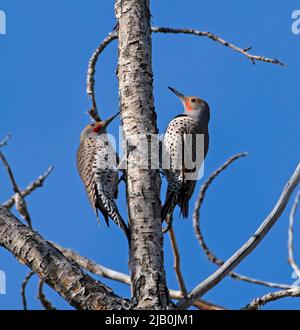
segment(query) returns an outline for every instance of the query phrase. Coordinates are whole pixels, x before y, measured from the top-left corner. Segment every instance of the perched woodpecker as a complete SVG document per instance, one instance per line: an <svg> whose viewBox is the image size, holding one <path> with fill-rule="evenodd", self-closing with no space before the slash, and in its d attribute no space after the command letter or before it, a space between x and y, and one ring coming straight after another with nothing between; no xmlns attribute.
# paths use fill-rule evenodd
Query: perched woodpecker
<svg viewBox="0 0 300 330"><path fill-rule="evenodd" d="M209 106L206 101L194 96L187 97L173 88L169 87L170 90L177 95L183 104L184 108L184 112L173 119L169 124L164 135L163 142L164 157L169 158L169 167L162 169L167 179L168 184L165 202L162 208L162 212L161 216L163 222L169 213L171 217L174 209L178 205L184 218L188 218L189 201L194 191L199 170L208 151L209 141L208 125L210 117L210 111ZM187 136L191 137L191 150L187 150L185 141ZM193 164L197 154L202 155L194 167L187 165ZM196 143L198 134L201 134L203 143Z"/></svg>
<svg viewBox="0 0 300 330"><path fill-rule="evenodd" d="M98 209L102 214L108 227L109 225L108 219L111 218L125 233L129 241L129 230L126 224L122 218L115 202L115 198L117 198L119 177L118 175L117 160L116 152L109 141L106 131L106 128L109 124L118 114L117 114L105 121L95 122L85 127L81 133L80 138L80 145L77 152L77 168L82 180L90 202L95 212L98 220Z"/></svg>

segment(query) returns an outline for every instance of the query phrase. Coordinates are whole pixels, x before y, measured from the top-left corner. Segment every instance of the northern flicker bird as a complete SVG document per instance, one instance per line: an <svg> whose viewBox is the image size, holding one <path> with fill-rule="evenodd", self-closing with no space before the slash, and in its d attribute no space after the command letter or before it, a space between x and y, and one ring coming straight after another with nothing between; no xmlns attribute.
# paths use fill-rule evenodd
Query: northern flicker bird
<svg viewBox="0 0 300 330"><path fill-rule="evenodd" d="M115 198L117 198L119 181L117 159L116 153L108 139L106 128L109 124L118 114L116 115L106 120L107 121L96 122L86 126L81 133L80 138L80 145L77 152L77 168L82 180L90 202L95 212L98 220L98 209L102 214L108 227L109 225L108 219L111 218L125 233L129 241L129 230L125 222L122 218L115 202Z"/></svg>
<svg viewBox="0 0 300 330"><path fill-rule="evenodd" d="M189 201L194 191L198 177L198 173L201 166L208 151L209 141L208 125L210 117L210 112L209 105L203 100L194 96L185 96L173 88L169 87L170 90L177 95L183 104L184 108L184 112L173 119L169 124L164 135L163 142L163 157L169 159L169 164L163 170L168 182L165 204L163 205L161 217L163 222L169 213L171 217L174 209L178 205L184 218L188 218ZM203 138L200 144L197 136ZM197 155L200 155L196 161Z"/></svg>

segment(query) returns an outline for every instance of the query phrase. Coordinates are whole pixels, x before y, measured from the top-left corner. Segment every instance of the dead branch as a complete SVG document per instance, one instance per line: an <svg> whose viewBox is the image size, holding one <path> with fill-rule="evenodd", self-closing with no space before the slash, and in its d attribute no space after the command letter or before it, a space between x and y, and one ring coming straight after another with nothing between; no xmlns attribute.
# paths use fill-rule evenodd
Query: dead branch
<svg viewBox="0 0 300 330"><path fill-rule="evenodd" d="M70 249L67 249L54 242L50 242L68 258L76 262L79 266L88 271L96 275L106 278L129 285L131 284L130 277L129 275L125 274L98 264L90 259L86 257L82 256L78 253ZM194 303L194 307L195 306L201 309L210 310L222 310L226 308L219 306L214 303L209 302L201 299L197 299ZM176 300L181 299L185 296L181 291L173 290L169 290L171 298Z"/></svg>
<svg viewBox="0 0 300 330"><path fill-rule="evenodd" d="M112 290L100 282L93 279L82 271L78 265L66 258L63 254L36 232L21 223L7 208L0 206L0 245L9 251L22 263L24 263L41 278L52 288L66 300L69 304L77 309L91 309L95 310L114 309L127 309L131 307L129 301L114 294Z"/></svg>
<svg viewBox="0 0 300 330"><path fill-rule="evenodd" d="M50 174L53 170L53 166L50 166L46 172L42 175L38 177L35 181L30 184L23 190L20 193L23 198L27 196L33 192L36 189L43 186L43 184L46 179ZM12 208L15 203L15 195L8 200L1 205L9 209Z"/></svg>
<svg viewBox="0 0 300 330"><path fill-rule="evenodd" d="M9 134L1 141L0 142L0 148L7 145L8 140L11 138L11 134Z"/></svg>
<svg viewBox="0 0 300 330"><path fill-rule="evenodd" d="M230 165L236 160L242 157L248 156L246 152L235 155L231 157L222 165L215 171L211 174L205 183L201 186L200 190L195 206L193 216L193 226L196 237L199 243L206 255L209 261L219 266L223 266L224 261L218 258L208 246L205 240L201 230L200 223L200 210L204 200L207 190L217 176L223 172ZM227 275L234 279L243 281L254 284L261 285L274 288L287 289L292 288L292 286L285 284L271 282L253 278L239 274L235 272L232 272Z"/></svg>
<svg viewBox="0 0 300 330"><path fill-rule="evenodd" d="M289 219L288 238L288 261L291 266L299 278L300 272L300 271L299 267L296 262L294 256L294 243L293 245L294 239L294 228L295 216L299 202L300 198L300 190L296 196L296 197L291 210Z"/></svg>
<svg viewBox="0 0 300 330"><path fill-rule="evenodd" d="M164 33L183 34L196 35L194 36L206 37L223 45L224 46L228 47L233 50L240 53L248 58L254 65L256 61L260 61L268 63L277 64L282 66L286 66L286 65L277 59L268 58L263 56L257 55L253 55L248 52L253 47L241 48L239 47L231 43L230 43L214 34L210 32L205 31L200 31L193 29L180 28L158 27L152 27L152 32L159 33Z"/></svg>
<svg viewBox="0 0 300 330"><path fill-rule="evenodd" d="M262 306L272 301L273 301L287 297L299 297L300 295L300 289L299 287L295 287L287 290L282 290L266 294L260 297L256 298L242 309L249 310L256 310L260 308Z"/></svg>
<svg viewBox="0 0 300 330"><path fill-rule="evenodd" d="M152 33L161 33L182 34L186 34L193 35L201 37L206 37L243 55L248 59L254 64L258 61L275 64L278 65L285 66L287 65L277 59L268 58L263 56L250 54L249 51L252 47L241 48L208 31L201 31L193 29L181 28L157 27L151 27ZM98 113L94 89L95 85L95 81L94 76L96 71L95 67L99 56L103 51L110 43L118 38L117 32L110 32L107 37L103 40L94 52L92 56L89 61L87 75L87 86L86 90L88 94L92 101L92 108L88 112L93 120L98 121L101 119Z"/></svg>
<svg viewBox="0 0 300 330"><path fill-rule="evenodd" d="M87 83L87 93L91 99L92 101L92 107L88 112L92 119L96 121L101 121L100 117L98 113L95 97L95 93L94 89L95 81L94 77L95 71L96 62L97 62L99 56L106 47L109 44L114 40L118 38L117 33L115 32L111 32L100 44L95 51L90 59L88 64Z"/></svg>
<svg viewBox="0 0 300 330"><path fill-rule="evenodd" d="M2 152L0 152L0 158L3 164L7 171L13 187L13 189L15 193L15 200L16 208L19 213L21 216L26 222L31 229L32 227L32 223L31 219L25 199L22 197L21 192L17 184L10 166L7 161Z"/></svg>
<svg viewBox="0 0 300 330"><path fill-rule="evenodd" d="M128 275L111 269L98 264L90 259L86 257L82 256L78 253L70 249L67 249L54 242L50 242L68 258L74 261L81 267L96 275L113 280L119 282L129 285L130 285L130 276Z"/></svg>
<svg viewBox="0 0 300 330"><path fill-rule="evenodd" d="M168 214L165 221L166 222L166 226L162 228L162 233L165 234L167 233L172 226L173 224L173 217Z"/></svg>
<svg viewBox="0 0 300 330"><path fill-rule="evenodd" d="M46 297L43 291L44 284L44 280L43 279L39 279L38 288L38 292L37 297L40 301L43 307L47 310L56 310L56 309L53 305Z"/></svg>
<svg viewBox="0 0 300 330"><path fill-rule="evenodd" d="M181 309L185 309L191 306L191 305L195 299L202 296L216 285L250 253L255 249L279 218L286 206L292 193L300 181L300 162L295 171L287 183L278 201L273 209L258 229L242 247L233 255L215 272L205 280L198 285L184 298L177 303L177 307Z"/></svg>
<svg viewBox="0 0 300 330"><path fill-rule="evenodd" d="M176 275L180 290L183 294L186 294L187 292L184 280L181 269L180 260L180 255L179 250L177 244L175 233L173 227L171 226L169 230L169 233L171 244L174 257L174 270L176 274Z"/></svg>
<svg viewBox="0 0 300 330"><path fill-rule="evenodd" d="M25 277L22 283L21 288L21 293L23 308L25 310L27 310L27 305L26 292L26 288L28 283L31 278L35 273L32 271L30 271Z"/></svg>
<svg viewBox="0 0 300 330"><path fill-rule="evenodd" d="M17 185L12 171L11 168L8 163L2 152L0 152L0 158L3 164L7 171L13 187L13 189L15 193L19 193L19 189L18 185Z"/></svg>

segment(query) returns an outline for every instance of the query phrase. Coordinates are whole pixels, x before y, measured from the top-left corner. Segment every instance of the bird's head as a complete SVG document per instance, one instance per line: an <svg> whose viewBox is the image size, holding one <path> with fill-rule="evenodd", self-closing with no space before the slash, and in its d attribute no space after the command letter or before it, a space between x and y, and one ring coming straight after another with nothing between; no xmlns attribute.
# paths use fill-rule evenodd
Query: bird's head
<svg viewBox="0 0 300 330"><path fill-rule="evenodd" d="M80 140L82 140L88 137L100 135L106 132L106 129L109 124L119 115L119 111L118 113L104 121L100 121L94 122L86 126L81 133Z"/></svg>
<svg viewBox="0 0 300 330"><path fill-rule="evenodd" d="M181 93L177 90L171 87L168 87L175 95L179 97L179 98L183 104L185 111L189 112L190 111L195 112L200 111L204 111L208 109L209 109L209 107L206 101L195 96L186 96Z"/></svg>

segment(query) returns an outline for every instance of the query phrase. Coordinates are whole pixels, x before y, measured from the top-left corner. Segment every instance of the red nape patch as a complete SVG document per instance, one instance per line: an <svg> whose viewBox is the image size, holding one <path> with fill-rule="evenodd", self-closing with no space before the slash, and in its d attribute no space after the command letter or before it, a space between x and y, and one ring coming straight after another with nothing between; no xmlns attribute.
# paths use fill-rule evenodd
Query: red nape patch
<svg viewBox="0 0 300 330"><path fill-rule="evenodd" d="M93 129L93 132L98 133L100 130L102 126L103 125L99 124Z"/></svg>

